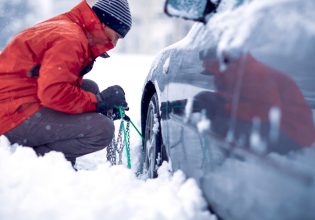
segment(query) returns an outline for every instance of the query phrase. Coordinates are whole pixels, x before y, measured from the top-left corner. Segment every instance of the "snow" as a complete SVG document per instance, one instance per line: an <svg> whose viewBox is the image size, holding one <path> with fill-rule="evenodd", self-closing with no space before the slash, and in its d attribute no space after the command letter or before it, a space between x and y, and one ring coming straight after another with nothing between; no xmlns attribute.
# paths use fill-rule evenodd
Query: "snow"
<svg viewBox="0 0 315 220"><path fill-rule="evenodd" d="M77 163L78 172L74 171L69 162L66 161L61 153L52 152L42 157L37 157L31 148L11 145L4 136L0 136L0 219L20 220L24 219L41 220L57 219L64 220L124 219L217 219L207 211L206 204L196 183L193 179L186 179L184 174L180 170L170 175L168 164L164 164L158 171L159 175L158 179L141 180L136 177L135 173L137 166L141 140L136 131L131 129L131 148L132 170L126 168L126 158L122 158L124 165L112 166L107 162L105 150L78 158ZM97 60L93 70L86 76L96 81L101 89L114 84L120 84L125 90L130 109L128 114L137 126L140 127L140 101L142 84L154 57L143 55L125 55L113 54L111 58Z"/></svg>
<svg viewBox="0 0 315 220"><path fill-rule="evenodd" d="M277 139L279 135L280 126L281 112L279 108L277 107L272 107L269 112L269 118L271 126L270 133L269 135L271 140L273 141L277 140Z"/></svg>
<svg viewBox="0 0 315 220"><path fill-rule="evenodd" d="M260 126L259 128L260 122L260 121L256 119L253 120L253 125L254 127L252 132L250 136L250 143L251 149L252 149L258 153L263 153L265 152L267 148L266 144L263 140L259 132Z"/></svg>
<svg viewBox="0 0 315 220"><path fill-rule="evenodd" d="M201 113L201 118L197 124L197 126L198 132L202 134L209 130L211 126L211 122L206 116L204 112L203 113L202 115Z"/></svg>
<svg viewBox="0 0 315 220"><path fill-rule="evenodd" d="M192 113L193 105L193 98L192 100L191 98L187 100L187 103L185 107L185 121L188 121Z"/></svg>
<svg viewBox="0 0 315 220"><path fill-rule="evenodd" d="M14 154L10 153L8 145L1 144L0 153L0 174L1 178L0 187L0 219L107 219L200 219L206 219L210 214L204 211L204 202L200 196L200 191L193 180L186 180L182 172L176 172L173 177L168 173L166 168L160 170L161 177L155 180L142 181L136 178L134 174L123 166L110 167L108 163L100 165L95 171L82 170L74 173L70 163L66 162L61 153L51 153L44 157L37 158L34 152L29 148L18 147Z"/></svg>
<svg viewBox="0 0 315 220"><path fill-rule="evenodd" d="M167 74L169 70L170 61L170 57L168 57L165 62L163 66L163 74Z"/></svg>
<svg viewBox="0 0 315 220"><path fill-rule="evenodd" d="M159 123L157 114L154 114L154 124L152 130L154 134L158 134L159 130Z"/></svg>

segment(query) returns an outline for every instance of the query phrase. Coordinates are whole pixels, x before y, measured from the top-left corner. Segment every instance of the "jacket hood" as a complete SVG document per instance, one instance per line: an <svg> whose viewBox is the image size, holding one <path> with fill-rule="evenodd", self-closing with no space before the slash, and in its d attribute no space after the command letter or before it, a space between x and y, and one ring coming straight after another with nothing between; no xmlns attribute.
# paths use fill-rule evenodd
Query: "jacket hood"
<svg viewBox="0 0 315 220"><path fill-rule="evenodd" d="M92 52L93 57L95 58L103 54L108 51L114 47L106 35L104 31L104 27L93 11L87 3L86 0L84 0L64 15L68 16L73 22L74 22L80 26L84 32L88 40L89 45Z"/></svg>

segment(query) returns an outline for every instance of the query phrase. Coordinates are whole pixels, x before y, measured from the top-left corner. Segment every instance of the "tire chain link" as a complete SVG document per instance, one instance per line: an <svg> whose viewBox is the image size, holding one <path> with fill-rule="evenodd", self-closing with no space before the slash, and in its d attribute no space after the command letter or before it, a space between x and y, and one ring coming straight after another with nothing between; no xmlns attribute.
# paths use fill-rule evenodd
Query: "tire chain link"
<svg viewBox="0 0 315 220"><path fill-rule="evenodd" d="M111 144L107 146L107 159L111 164L112 165L121 165L122 163L122 154L125 146L123 136L123 122L125 121L121 121L119 130L118 135L116 141L115 139L115 135L113 138ZM130 153L130 123L128 120L126 127L127 140L128 148L127 148ZM117 161L117 152L118 154L118 164Z"/></svg>

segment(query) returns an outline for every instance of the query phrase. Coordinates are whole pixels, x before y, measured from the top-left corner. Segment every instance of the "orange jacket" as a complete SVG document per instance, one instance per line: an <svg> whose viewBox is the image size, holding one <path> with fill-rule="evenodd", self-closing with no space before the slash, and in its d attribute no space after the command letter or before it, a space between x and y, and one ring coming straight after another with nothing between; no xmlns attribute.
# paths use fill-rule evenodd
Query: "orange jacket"
<svg viewBox="0 0 315 220"><path fill-rule="evenodd" d="M104 42L109 42L107 37L104 32L104 27L91 9L87 4L84 0L70 11L38 24L18 34L7 46L0 55L0 135L14 128L34 113L44 106L59 111L72 114L95 111L96 107L96 96L90 92L84 91L79 87L83 77L80 73L87 65L92 64L95 58L107 51L113 48L113 44Z"/></svg>

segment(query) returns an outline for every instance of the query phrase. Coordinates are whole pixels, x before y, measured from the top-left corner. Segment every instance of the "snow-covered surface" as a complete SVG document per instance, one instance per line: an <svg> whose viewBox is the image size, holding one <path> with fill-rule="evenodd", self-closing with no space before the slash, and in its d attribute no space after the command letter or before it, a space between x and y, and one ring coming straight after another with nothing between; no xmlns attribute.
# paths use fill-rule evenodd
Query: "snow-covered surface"
<svg viewBox="0 0 315 220"><path fill-rule="evenodd" d="M140 139L135 131L131 130L131 136L132 170L128 170L125 165L111 167L106 161L105 150L79 158L77 162L78 173L73 170L70 163L66 161L61 153L52 152L43 157L38 158L30 147L11 146L4 136L0 136L0 219L7 220L29 219L36 220L56 220L73 220L130 219L217 219L207 211L205 202L195 181L191 179L187 180L182 172L178 171L173 175L169 175L167 163L159 171L159 178L152 180L139 180L135 174L139 149ZM125 90L130 109L128 114L138 127L140 123L140 101L142 84L153 58L149 56L127 56L114 54L111 58L97 61L93 70L87 77L96 81L101 89L114 84L120 84Z"/></svg>
<svg viewBox="0 0 315 220"><path fill-rule="evenodd" d="M211 217L209 213L204 211L205 204L200 195L200 191L193 180L185 180L183 173L177 172L173 176L169 175L166 164L160 171L160 178L153 180L143 181L136 178L134 174L123 166L110 167L108 163L99 165L97 169L93 171L82 170L75 173L69 164L60 153L51 153L44 157L38 159L34 152L29 148L18 147L12 155L2 135L0 151L0 219L6 220L17 219L48 220L63 219L67 220L108 219L207 219Z"/></svg>
<svg viewBox="0 0 315 220"><path fill-rule="evenodd" d="M158 134L159 130L159 123L157 114L154 114L154 124L152 130L154 134Z"/></svg>
<svg viewBox="0 0 315 220"><path fill-rule="evenodd" d="M169 70L170 60L170 58L168 57L165 62L163 66L163 74L167 74Z"/></svg>
<svg viewBox="0 0 315 220"><path fill-rule="evenodd" d="M201 117L200 121L197 124L197 126L198 132L202 134L203 133L209 130L211 125L211 121L204 115L206 114L202 114Z"/></svg>

